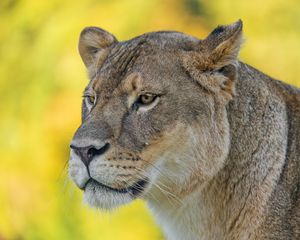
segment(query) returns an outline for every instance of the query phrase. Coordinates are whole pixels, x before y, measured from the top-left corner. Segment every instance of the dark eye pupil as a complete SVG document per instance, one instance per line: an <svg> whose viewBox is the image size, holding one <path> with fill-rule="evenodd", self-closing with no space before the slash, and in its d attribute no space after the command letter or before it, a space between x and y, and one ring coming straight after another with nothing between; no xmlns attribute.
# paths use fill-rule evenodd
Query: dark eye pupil
<svg viewBox="0 0 300 240"><path fill-rule="evenodd" d="M149 95L142 95L141 99L143 103L148 103L152 101L153 97Z"/></svg>
<svg viewBox="0 0 300 240"><path fill-rule="evenodd" d="M93 96L90 96L89 99L90 103L94 103L95 99Z"/></svg>

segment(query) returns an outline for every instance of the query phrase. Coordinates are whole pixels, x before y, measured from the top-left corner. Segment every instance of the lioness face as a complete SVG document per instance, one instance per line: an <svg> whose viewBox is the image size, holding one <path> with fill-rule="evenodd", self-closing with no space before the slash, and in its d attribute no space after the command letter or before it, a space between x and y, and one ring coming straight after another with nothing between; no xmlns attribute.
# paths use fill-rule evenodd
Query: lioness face
<svg viewBox="0 0 300 240"><path fill-rule="evenodd" d="M76 132L71 143L69 171L71 177L78 187L84 190L86 201L92 206L108 209L127 203L138 197L150 199L163 189L177 195L183 195L193 187L191 181L201 185L217 173L222 166L228 150L228 126L225 107L233 92L232 85L235 67L231 62L225 66L213 65L209 46L206 46L204 41L176 32L160 32L147 34L125 42L119 42L110 34L98 28L87 28L82 32L79 44L79 51L90 75L90 80L84 91L84 97L82 105L82 123ZM214 81L213 85L205 85L207 81ZM202 64L197 65L198 59Z"/></svg>

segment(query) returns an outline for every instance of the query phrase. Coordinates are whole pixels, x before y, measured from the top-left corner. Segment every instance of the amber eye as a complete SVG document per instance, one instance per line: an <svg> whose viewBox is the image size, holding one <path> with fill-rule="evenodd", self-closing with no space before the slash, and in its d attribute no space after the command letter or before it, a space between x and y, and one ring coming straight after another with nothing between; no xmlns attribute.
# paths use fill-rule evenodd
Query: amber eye
<svg viewBox="0 0 300 240"><path fill-rule="evenodd" d="M89 96L87 96L87 101L88 99L89 104L94 105L95 104L95 100L96 100L95 96L91 95Z"/></svg>
<svg viewBox="0 0 300 240"><path fill-rule="evenodd" d="M154 101L157 96L153 94L142 94L144 95L140 95L139 100L140 104L146 105L150 104Z"/></svg>

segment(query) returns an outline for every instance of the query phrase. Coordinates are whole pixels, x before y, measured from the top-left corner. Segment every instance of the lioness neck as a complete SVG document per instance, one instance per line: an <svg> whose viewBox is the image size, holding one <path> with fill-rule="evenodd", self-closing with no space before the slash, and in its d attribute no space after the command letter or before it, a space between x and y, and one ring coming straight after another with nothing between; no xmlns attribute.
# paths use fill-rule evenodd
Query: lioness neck
<svg viewBox="0 0 300 240"><path fill-rule="evenodd" d="M174 240L191 239L263 239L259 230L265 219L269 200L282 171L286 156L288 128L287 124L286 103L275 81L258 71L242 63L239 63L238 72L238 78L236 84L236 96L227 107L227 113L230 126L230 149L223 167L207 184L196 187L178 201L172 201L164 195L156 195L157 199L149 201L149 206L157 219L158 223L162 226L168 238ZM185 186L176 186L180 188Z"/></svg>

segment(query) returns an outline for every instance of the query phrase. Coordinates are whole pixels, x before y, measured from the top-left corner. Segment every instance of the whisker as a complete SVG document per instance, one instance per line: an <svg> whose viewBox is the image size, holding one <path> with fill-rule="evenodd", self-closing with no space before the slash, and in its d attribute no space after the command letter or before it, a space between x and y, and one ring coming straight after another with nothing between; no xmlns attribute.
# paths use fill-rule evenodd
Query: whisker
<svg viewBox="0 0 300 240"><path fill-rule="evenodd" d="M171 179L168 175L163 173L159 168L152 163L148 161L143 159L143 161L147 163L149 165L145 167L151 166L151 168L152 166L154 170L155 169L159 174L160 172L161 176L163 176L167 177L175 186L176 184L173 179Z"/></svg>
<svg viewBox="0 0 300 240"><path fill-rule="evenodd" d="M179 203L183 204L183 203L177 196L173 194L169 191L165 189L161 186L158 185L162 185L166 188L169 189L169 187L168 187L159 181L160 182L154 183L153 182L153 186L157 187L163 194L164 195L165 195L169 202L169 197L166 195L168 195ZM137 168L138 170L143 172L146 173L145 170L141 169L142 168ZM161 174L161 172L158 173Z"/></svg>
<svg viewBox="0 0 300 240"><path fill-rule="evenodd" d="M150 192L146 193L149 194L158 204L159 202L155 196L153 196L155 195ZM140 178L144 178L147 176L142 175L144 174L137 173L137 176ZM133 197L134 197L130 192L129 194ZM142 187L138 184L137 183L138 187Z"/></svg>

